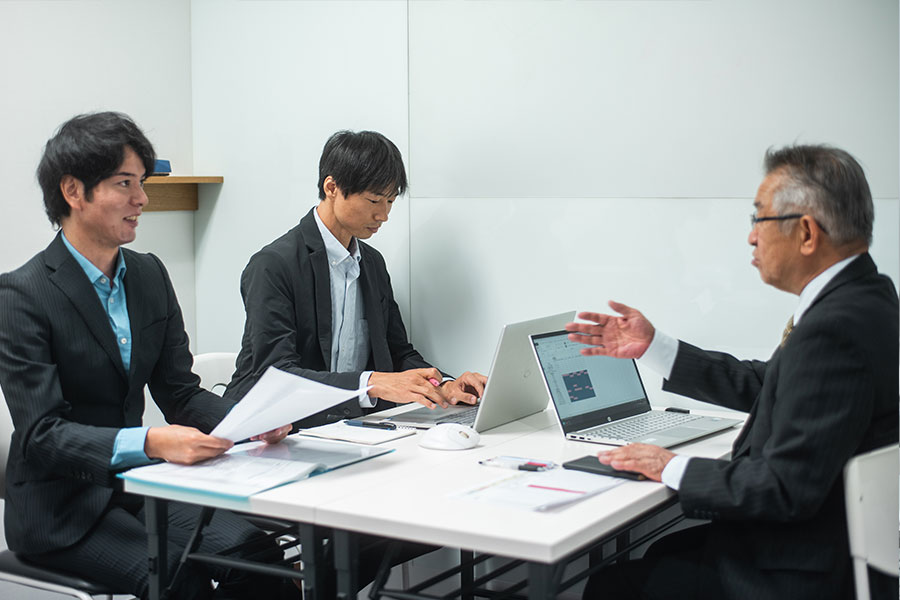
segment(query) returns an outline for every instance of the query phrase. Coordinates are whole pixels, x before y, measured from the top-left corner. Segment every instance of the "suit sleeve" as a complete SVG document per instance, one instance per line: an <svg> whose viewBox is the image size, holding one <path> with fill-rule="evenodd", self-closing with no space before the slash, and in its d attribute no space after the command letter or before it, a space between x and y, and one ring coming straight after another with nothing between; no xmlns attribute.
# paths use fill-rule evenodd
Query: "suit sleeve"
<svg viewBox="0 0 900 600"><path fill-rule="evenodd" d="M151 395L165 416L168 422L196 427L205 433L209 433L233 406L234 402L200 388L200 378L192 372L193 358L189 348L189 339L185 331L182 313L167 271L160 260L155 255L150 255L158 272L153 274L161 278L165 292L166 314L165 333L162 347L148 383Z"/></svg>
<svg viewBox="0 0 900 600"><path fill-rule="evenodd" d="M283 257L275 253L261 252L252 257L241 277L241 291L246 313L244 344L249 344L253 361L252 369L254 378L258 379L269 366L326 384L345 389L357 389L361 371L336 373L325 370L320 371L301 366L314 362L299 354L298 326L294 319L297 312L295 302L309 302L309 315L315 315L315 291L310 289L304 298L294 298L290 271Z"/></svg>
<svg viewBox="0 0 900 600"><path fill-rule="evenodd" d="M833 486L839 485L843 466L859 447L871 420L874 408L874 376L864 348L845 328L825 327L796 328L775 366L769 367L771 381L766 381L767 406L771 406L771 415L752 426L761 428L760 448L729 461L692 459L685 473L679 492L683 510L688 517L785 522L809 518L817 513Z"/></svg>
<svg viewBox="0 0 900 600"><path fill-rule="evenodd" d="M64 396L52 350L52 325L47 310L64 309L45 304L39 296L40 287L23 276L0 275L0 382L14 425L13 443L20 445L25 460L61 476L91 481L103 485L112 485L110 461L118 428L89 425L70 420L71 406Z"/></svg>
<svg viewBox="0 0 900 600"><path fill-rule="evenodd" d="M705 351L684 342L679 342L678 353L669 379L664 382L664 390L723 407L748 412L761 391L766 372L767 363L760 361L742 361L724 353Z"/></svg>

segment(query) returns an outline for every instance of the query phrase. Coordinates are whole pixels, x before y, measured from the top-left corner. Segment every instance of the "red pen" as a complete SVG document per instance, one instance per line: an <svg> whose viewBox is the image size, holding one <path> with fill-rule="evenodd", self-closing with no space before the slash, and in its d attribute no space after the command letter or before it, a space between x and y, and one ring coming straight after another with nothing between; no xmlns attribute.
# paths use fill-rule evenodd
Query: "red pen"
<svg viewBox="0 0 900 600"><path fill-rule="evenodd" d="M438 387L440 386L440 382L437 379L433 378L429 378L428 380L433 386Z"/></svg>

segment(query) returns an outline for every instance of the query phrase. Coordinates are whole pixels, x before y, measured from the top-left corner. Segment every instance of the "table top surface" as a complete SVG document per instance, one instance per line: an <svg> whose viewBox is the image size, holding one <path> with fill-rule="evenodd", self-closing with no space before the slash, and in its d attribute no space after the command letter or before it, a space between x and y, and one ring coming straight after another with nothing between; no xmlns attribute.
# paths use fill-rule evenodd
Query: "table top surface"
<svg viewBox="0 0 900 600"><path fill-rule="evenodd" d="M547 563L554 562L669 499L674 493L659 482L628 482L559 510L540 512L458 498L463 491L512 475L516 472L483 466L477 461L500 455L520 456L560 463L608 448L602 445L566 440L551 409L482 433L478 447L462 451L428 450L417 445L421 433L387 443L395 452L307 479L277 487L242 500L125 482L125 491L348 530ZM673 449L680 454L715 458L726 457L739 430L735 428ZM390 412L406 410L405 406Z"/></svg>

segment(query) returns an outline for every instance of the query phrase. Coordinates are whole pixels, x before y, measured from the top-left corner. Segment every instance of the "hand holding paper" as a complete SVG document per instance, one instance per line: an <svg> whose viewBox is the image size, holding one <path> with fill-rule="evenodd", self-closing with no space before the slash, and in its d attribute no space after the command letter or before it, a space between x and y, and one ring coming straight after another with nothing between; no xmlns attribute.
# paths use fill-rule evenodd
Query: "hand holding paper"
<svg viewBox="0 0 900 600"><path fill-rule="evenodd" d="M367 389L349 390L333 387L282 371L270 366L263 375L244 397L225 417L211 433L212 436L237 441L267 432L315 414L363 393Z"/></svg>

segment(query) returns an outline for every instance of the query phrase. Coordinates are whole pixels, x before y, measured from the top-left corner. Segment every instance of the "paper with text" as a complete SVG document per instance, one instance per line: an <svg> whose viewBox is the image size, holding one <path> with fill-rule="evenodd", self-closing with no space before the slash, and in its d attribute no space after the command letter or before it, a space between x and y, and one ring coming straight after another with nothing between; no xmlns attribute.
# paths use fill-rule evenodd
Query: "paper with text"
<svg viewBox="0 0 900 600"><path fill-rule="evenodd" d="M237 442L297 421L322 411L365 392L368 388L353 390L338 388L310 380L275 368L270 366L263 375L241 400L231 410L211 433L211 435Z"/></svg>
<svg viewBox="0 0 900 600"><path fill-rule="evenodd" d="M544 472L524 473L495 480L457 494L460 499L501 504L512 507L542 512L563 508L622 484L624 480L606 476L563 469L553 469Z"/></svg>

